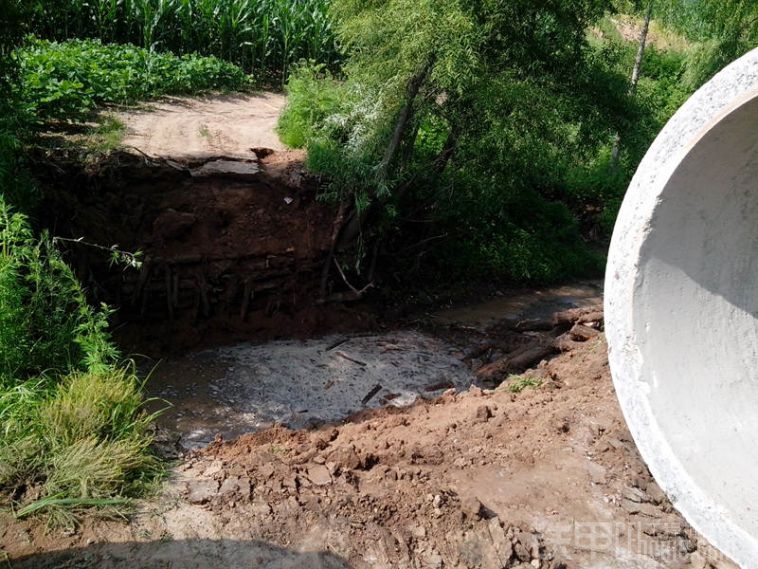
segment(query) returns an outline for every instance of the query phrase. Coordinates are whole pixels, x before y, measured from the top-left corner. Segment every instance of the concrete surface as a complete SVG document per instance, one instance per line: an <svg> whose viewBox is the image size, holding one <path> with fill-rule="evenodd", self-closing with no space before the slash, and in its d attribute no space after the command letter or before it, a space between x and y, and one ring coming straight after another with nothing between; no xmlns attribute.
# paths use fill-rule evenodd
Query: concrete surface
<svg viewBox="0 0 758 569"><path fill-rule="evenodd" d="M758 386L758 156L758 48L728 67L697 92L671 119L649 150L632 181L618 219L611 246L605 284L606 328L614 383L630 430L653 475L688 521L725 554L744 567L758 567Z"/></svg>

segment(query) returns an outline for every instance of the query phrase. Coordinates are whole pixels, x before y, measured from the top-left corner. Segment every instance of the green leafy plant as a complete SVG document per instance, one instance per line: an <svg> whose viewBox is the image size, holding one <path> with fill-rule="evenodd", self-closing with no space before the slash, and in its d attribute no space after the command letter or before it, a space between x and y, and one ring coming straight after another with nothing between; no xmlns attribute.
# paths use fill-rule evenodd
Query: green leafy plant
<svg viewBox="0 0 758 569"><path fill-rule="evenodd" d="M542 386L543 382L541 379L525 376L509 376L503 384L506 390L512 393L516 394L520 393L526 389L536 389Z"/></svg>
<svg viewBox="0 0 758 569"><path fill-rule="evenodd" d="M132 367L117 366L118 352L109 337L106 306L96 309L89 305L82 288L51 239L44 234L38 237L33 234L25 217L10 210L0 195L0 426L0 490L29 485L40 486L45 501L23 508L24 515L39 511L55 512L63 521L69 518L62 508L81 508L94 505L113 505L112 500L140 494L161 472L161 465L149 450L152 439L149 428L155 417L145 411L141 385Z"/></svg>
<svg viewBox="0 0 758 569"><path fill-rule="evenodd" d="M58 3L37 3L30 21L30 29L42 37L60 40L76 38L98 38L106 42L133 43L151 51L170 51L174 53L213 55L232 62L250 71L273 78L286 77L290 66L301 59L313 59L329 64L335 63L340 56L334 37L332 19L329 14L330 0L68 0Z"/></svg>
<svg viewBox="0 0 758 569"><path fill-rule="evenodd" d="M252 79L236 66L212 57L202 57L194 55L177 56L153 52L130 45L103 44L97 40L72 40L60 43L30 38L16 53L20 66L20 97L27 106L27 111L39 119L82 120L97 106L106 103L129 104L140 100L167 94L200 93L204 91L241 90L251 87Z"/></svg>

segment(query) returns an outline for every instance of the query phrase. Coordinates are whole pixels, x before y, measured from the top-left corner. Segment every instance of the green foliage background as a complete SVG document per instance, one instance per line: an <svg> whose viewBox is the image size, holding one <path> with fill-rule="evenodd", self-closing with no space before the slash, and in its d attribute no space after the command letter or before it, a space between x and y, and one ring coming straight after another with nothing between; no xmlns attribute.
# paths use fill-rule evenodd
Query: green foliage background
<svg viewBox="0 0 758 569"><path fill-rule="evenodd" d="M656 30L673 37L699 22L698 30L677 38L677 48L659 49L652 40L645 53L642 77L634 94L628 84L638 45L622 37L613 22L617 8L640 17L648 4L591 0L572 2L484 1L334 0L335 33L347 57L340 74L335 75L322 65L305 64L295 69L288 82L289 104L278 125L284 142L308 148L310 167L331 181L325 196L352 202L362 224L357 248L346 261L359 274L372 264L372 248L413 286L442 274L465 281L488 278L545 283L577 275L599 274L603 266L602 251L631 176L655 135L686 98L716 70L754 46L758 7L739 0L728 0L729 8L711 0L655 0ZM396 128L402 129L400 148L386 164ZM616 135L621 142L618 164L610 159ZM416 94L408 90L419 77L423 84ZM403 127L401 117L410 107L412 119Z"/></svg>
<svg viewBox="0 0 758 569"><path fill-rule="evenodd" d="M44 38L62 40L77 38L93 38L109 43L130 43L152 51L218 56L260 76L278 80L287 76L290 65L302 58L314 59L332 65L339 57L332 30L332 20L328 14L329 0L59 0L54 2L35 2L29 16L29 30Z"/></svg>

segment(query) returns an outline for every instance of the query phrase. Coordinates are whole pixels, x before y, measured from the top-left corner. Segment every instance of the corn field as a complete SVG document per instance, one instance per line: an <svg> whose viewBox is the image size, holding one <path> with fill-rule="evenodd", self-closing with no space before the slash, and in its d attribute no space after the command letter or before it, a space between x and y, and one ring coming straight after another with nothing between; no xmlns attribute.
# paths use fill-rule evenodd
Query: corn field
<svg viewBox="0 0 758 569"><path fill-rule="evenodd" d="M328 65L336 63L339 57L328 12L329 0L60 0L37 3L30 30L41 37L60 40L85 37L98 38L105 42L129 42L152 50L213 55L235 63L248 71L271 78L286 78L290 65L301 59L312 59Z"/></svg>

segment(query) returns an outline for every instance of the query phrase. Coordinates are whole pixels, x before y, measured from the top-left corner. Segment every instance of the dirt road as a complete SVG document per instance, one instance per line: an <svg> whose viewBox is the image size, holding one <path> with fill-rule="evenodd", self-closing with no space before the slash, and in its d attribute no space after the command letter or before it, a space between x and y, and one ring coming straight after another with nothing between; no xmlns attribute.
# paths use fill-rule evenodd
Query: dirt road
<svg viewBox="0 0 758 569"><path fill-rule="evenodd" d="M190 158L194 160L205 157L218 156L241 159L256 158L251 148L261 147L276 150L285 150L274 130L278 117L286 102L285 96L279 94L263 92L256 94L213 95L204 97L170 97L148 105L144 111L131 111L118 115L126 127L125 146L136 148L150 156L177 159Z"/></svg>

